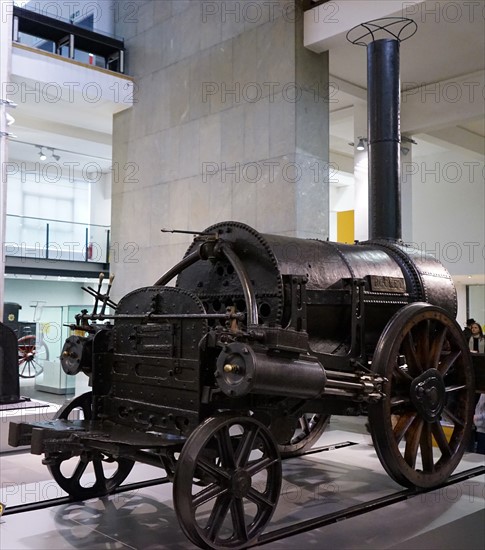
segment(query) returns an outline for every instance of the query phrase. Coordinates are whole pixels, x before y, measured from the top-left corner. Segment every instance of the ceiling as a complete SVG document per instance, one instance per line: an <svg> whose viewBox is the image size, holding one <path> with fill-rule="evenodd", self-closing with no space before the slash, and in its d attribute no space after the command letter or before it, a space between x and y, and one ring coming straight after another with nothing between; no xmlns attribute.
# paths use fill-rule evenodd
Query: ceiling
<svg viewBox="0 0 485 550"><path fill-rule="evenodd" d="M474 143L470 150L483 161L485 138L485 105L482 82L485 65L485 27L483 15L484 2L468 3L429 0L412 7L414 20L419 28L414 36L401 44L401 84L403 90L415 90L421 87L418 95L421 100L412 103L416 118L429 116L428 109L433 101L446 102L449 109L456 111L454 123L444 128L439 119L433 121L436 128L432 136L422 133L415 137L420 146L413 148L413 158L447 150L456 146L447 140L437 141L436 131L447 136L446 129L462 129ZM348 144L355 141L353 105L364 105L366 95L367 79L366 49L346 42L344 34L329 51L330 81L335 83L337 90L330 104L331 119L330 130L330 147L332 152L353 158L353 150ZM472 118L460 119L461 101L454 101L454 92L461 95L464 102L468 94L475 94L481 101L481 106ZM403 107L402 128L406 134L405 110ZM398 17L404 15L401 11L388 15ZM315 51L319 51L319 44L310 47Z"/></svg>

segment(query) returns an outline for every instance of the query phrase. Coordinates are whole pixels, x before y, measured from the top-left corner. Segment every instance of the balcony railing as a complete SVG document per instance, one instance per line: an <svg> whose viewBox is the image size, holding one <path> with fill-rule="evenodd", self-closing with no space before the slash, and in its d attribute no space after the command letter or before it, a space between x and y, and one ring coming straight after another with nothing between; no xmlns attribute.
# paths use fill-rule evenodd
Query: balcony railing
<svg viewBox="0 0 485 550"><path fill-rule="evenodd" d="M61 221L23 216L6 215L6 231L5 254L12 257L37 260L58 260L109 264L110 238L110 226Z"/></svg>
<svg viewBox="0 0 485 550"><path fill-rule="evenodd" d="M105 35L60 19L52 17L27 9L14 6L13 11L13 42L20 42L23 34L38 40L30 40L28 44L39 49L91 64L101 65L105 68L117 72L124 73L124 44L123 40Z"/></svg>

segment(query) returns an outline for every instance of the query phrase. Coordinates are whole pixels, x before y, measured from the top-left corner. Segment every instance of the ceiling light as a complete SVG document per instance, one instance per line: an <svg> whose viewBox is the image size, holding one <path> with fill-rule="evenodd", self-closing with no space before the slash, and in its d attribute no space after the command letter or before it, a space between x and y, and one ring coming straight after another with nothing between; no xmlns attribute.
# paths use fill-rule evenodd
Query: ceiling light
<svg viewBox="0 0 485 550"><path fill-rule="evenodd" d="M53 150L52 154L52 158L56 161L58 162L60 160L60 156L55 154Z"/></svg>
<svg viewBox="0 0 485 550"><path fill-rule="evenodd" d="M43 147L39 146L35 146L39 148L39 152L38 154L41 161L45 161L47 158L43 150Z"/></svg>
<svg viewBox="0 0 485 550"><path fill-rule="evenodd" d="M359 140L357 146L356 145L356 150L360 151L364 151L366 147L365 146L365 142L367 142L367 139L359 136L358 139Z"/></svg>
<svg viewBox="0 0 485 550"><path fill-rule="evenodd" d="M6 115L7 126L11 126L14 122L15 124L15 118L11 115L9 113L5 113Z"/></svg>

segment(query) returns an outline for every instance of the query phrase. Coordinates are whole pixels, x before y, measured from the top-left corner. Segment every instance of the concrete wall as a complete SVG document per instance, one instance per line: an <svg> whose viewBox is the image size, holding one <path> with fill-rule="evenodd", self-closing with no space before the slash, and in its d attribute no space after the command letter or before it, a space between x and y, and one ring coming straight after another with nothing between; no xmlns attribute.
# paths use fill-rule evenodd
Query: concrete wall
<svg viewBox="0 0 485 550"><path fill-rule="evenodd" d="M112 266L117 275L116 294L120 295L138 286L150 284L182 257L191 239L188 235L161 234L161 227L201 230L213 223L227 219L245 222L261 231L306 237L326 238L328 234L328 106L327 100L328 60L326 54L315 54L303 48L303 16L295 10L293 1L251 3L250 9L242 2L194 2L164 1L137 2L136 22L117 20L116 35L124 36L127 52L127 72L135 77L137 90L134 108L114 116L113 162L126 169L112 186L112 234L122 249L126 243L136 246L136 254L128 260L121 254L122 267Z"/></svg>

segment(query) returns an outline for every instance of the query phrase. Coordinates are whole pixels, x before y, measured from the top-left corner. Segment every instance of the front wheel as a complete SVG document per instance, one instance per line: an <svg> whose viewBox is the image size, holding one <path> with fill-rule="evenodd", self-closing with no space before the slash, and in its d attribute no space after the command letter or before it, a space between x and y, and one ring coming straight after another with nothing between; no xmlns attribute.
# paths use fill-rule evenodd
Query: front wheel
<svg viewBox="0 0 485 550"><path fill-rule="evenodd" d="M372 363L372 371L385 379L382 390L385 395L378 403L369 406L369 418L372 437L377 454L386 471L399 484L409 487L433 487L445 481L452 473L460 461L471 437L472 421L474 409L474 379L470 353L458 324L441 308L421 303L413 303L399 310L389 322L377 344Z"/></svg>
<svg viewBox="0 0 485 550"><path fill-rule="evenodd" d="M254 418L223 415L208 419L194 430L185 443L177 463L173 487L173 500L178 520L186 536L195 544L205 548L220 549L226 548L237 549L244 548L256 541L260 534L271 518L276 507L280 491L282 478L280 458L276 444L268 428Z"/></svg>

